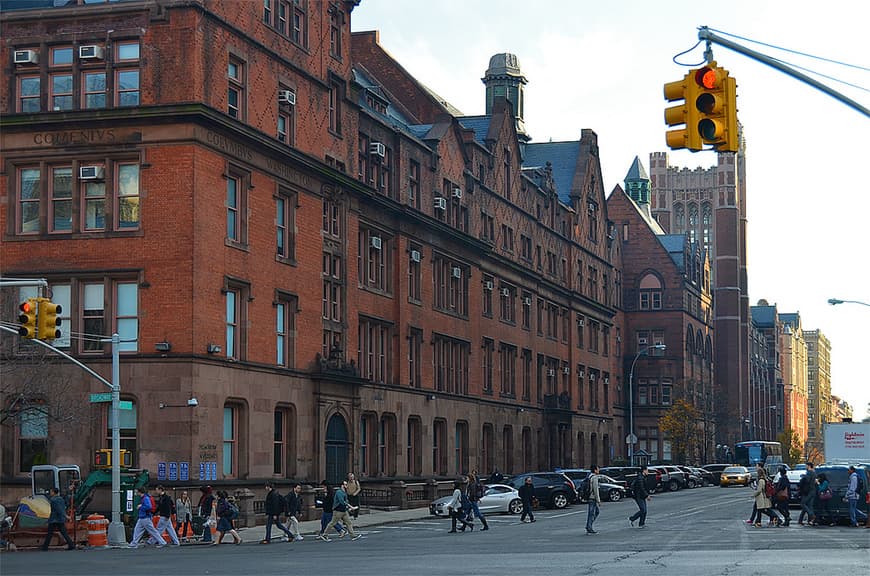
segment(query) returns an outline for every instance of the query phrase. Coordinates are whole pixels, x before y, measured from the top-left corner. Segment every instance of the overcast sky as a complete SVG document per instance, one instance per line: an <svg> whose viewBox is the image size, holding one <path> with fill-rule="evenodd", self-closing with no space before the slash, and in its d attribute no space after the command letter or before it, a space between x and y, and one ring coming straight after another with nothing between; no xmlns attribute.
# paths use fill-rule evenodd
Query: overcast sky
<svg viewBox="0 0 870 576"><path fill-rule="evenodd" d="M380 30L380 44L417 78L469 116L486 112L482 79L491 55L508 51L518 56L526 84L525 125L534 142L578 140L583 127L597 132L606 193L622 182L635 155L649 168L649 152L665 151L662 84L682 78L689 68L675 64L672 57L695 46L698 27L702 25L751 40L853 65L834 65L739 39L730 39L761 52L861 87L857 88L816 77L870 109L870 34L870 1L785 2L732 0L728 2L539 0L364 0L352 13L352 30ZM870 378L864 359L869 356L870 307L847 303L833 308L825 302L831 297L870 303L870 257L866 247L867 197L870 192L870 119L823 93L743 55L713 45L714 58L737 79L739 116L747 142L748 261L751 304L764 297L782 312L800 312L805 329L820 329L832 342L833 392L851 403L859 420L870 403ZM670 164L690 168L715 164L715 152L669 152ZM703 61L703 44L678 59L683 64L695 65Z"/></svg>

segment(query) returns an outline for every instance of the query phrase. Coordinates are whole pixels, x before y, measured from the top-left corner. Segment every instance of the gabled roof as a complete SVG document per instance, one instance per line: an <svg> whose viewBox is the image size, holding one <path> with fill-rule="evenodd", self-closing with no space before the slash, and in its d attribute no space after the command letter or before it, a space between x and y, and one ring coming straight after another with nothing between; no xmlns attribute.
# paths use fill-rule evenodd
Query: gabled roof
<svg viewBox="0 0 870 576"><path fill-rule="evenodd" d="M414 122L414 120L402 111L398 109L390 95L380 85L361 65L357 65L352 68L352 73L354 81L365 89L359 93L359 105L367 110L371 113L378 115L404 127ZM370 93L379 101L383 102L386 106L386 115L374 109L369 106L366 97L366 93Z"/></svg>
<svg viewBox="0 0 870 576"><path fill-rule="evenodd" d="M669 254L679 270L685 271L685 256L684 252L685 240L685 234L656 234L659 241Z"/></svg>
<svg viewBox="0 0 870 576"><path fill-rule="evenodd" d="M529 143L525 145L525 153L523 161L523 168L540 168L545 167L547 162L551 162L553 179L560 201L567 205L571 205L571 193L576 169L580 154L580 141L575 141L563 142Z"/></svg>
<svg viewBox="0 0 870 576"><path fill-rule="evenodd" d="M473 130L475 134L474 139L479 143L485 145L485 141L490 127L491 116L465 116L457 118L457 119L463 127Z"/></svg>

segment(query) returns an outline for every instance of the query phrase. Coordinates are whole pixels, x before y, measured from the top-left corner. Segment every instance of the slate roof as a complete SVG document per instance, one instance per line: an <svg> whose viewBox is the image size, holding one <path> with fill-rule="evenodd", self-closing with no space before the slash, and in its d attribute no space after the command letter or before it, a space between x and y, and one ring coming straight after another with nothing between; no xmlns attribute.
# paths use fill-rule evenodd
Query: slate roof
<svg viewBox="0 0 870 576"><path fill-rule="evenodd" d="M31 9L50 8L63 6L69 3L74 3L74 0L3 0L0 4L0 11L23 10Z"/></svg>
<svg viewBox="0 0 870 576"><path fill-rule="evenodd" d="M685 234L664 234L656 236L661 244L665 248L680 271L684 271L685 267L684 252Z"/></svg>
<svg viewBox="0 0 870 576"><path fill-rule="evenodd" d="M391 100L378 83L359 67L354 67L352 71L354 79L358 84L366 89L360 92L359 99L359 105L372 113L388 119L394 124L398 124L405 128L412 120L407 117L392 104ZM383 101L387 103L387 110L386 115L371 108L366 101L366 91L368 91L377 96Z"/></svg>
<svg viewBox="0 0 870 576"><path fill-rule="evenodd" d="M533 168L544 167L549 160L552 166L552 175L560 201L567 205L571 205L571 194L574 175L580 155L580 141L575 141L563 142L528 143L525 147L525 155L523 161L523 168Z"/></svg>
<svg viewBox="0 0 870 576"><path fill-rule="evenodd" d="M779 316L780 320L785 324L788 324L795 328L799 326L799 313L780 313Z"/></svg>
<svg viewBox="0 0 870 576"><path fill-rule="evenodd" d="M423 139L426 135L431 129L432 125L430 124L424 124L420 125L413 125L407 126L408 131L419 139Z"/></svg>
<svg viewBox="0 0 870 576"><path fill-rule="evenodd" d="M625 181L640 180L649 180L649 177L643 165L637 156L636 156L626 176L625 177Z"/></svg>
<svg viewBox="0 0 870 576"><path fill-rule="evenodd" d="M463 127L474 130L475 134L475 139L478 143L485 144L485 140L488 133L491 119L491 116L464 116L462 117L456 118Z"/></svg>
<svg viewBox="0 0 870 576"><path fill-rule="evenodd" d="M750 307L751 318L755 324L761 327L772 327L775 323L776 315L776 306L770 305L758 305Z"/></svg>

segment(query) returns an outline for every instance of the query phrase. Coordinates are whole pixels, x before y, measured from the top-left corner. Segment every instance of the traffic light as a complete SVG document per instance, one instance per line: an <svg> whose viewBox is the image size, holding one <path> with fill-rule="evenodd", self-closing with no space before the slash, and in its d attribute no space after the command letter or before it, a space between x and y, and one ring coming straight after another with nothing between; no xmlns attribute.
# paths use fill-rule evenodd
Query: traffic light
<svg viewBox="0 0 870 576"><path fill-rule="evenodd" d="M711 145L719 151L726 151L737 152L739 143L738 138L736 108L736 80L730 76L728 71L718 66L714 60L707 65L694 72L694 83L698 90L695 100L695 107L698 113L697 131L703 143Z"/></svg>
<svg viewBox="0 0 870 576"><path fill-rule="evenodd" d="M683 100L682 104L665 109L665 121L668 126L685 126L666 132L666 143L672 150L685 148L695 151L703 150L705 143L720 151L737 152L739 144L737 127L736 88L736 80L730 76L728 71L718 66L715 60L696 70L690 70L682 80L664 84L664 96L668 102Z"/></svg>
<svg viewBox="0 0 870 576"><path fill-rule="evenodd" d="M112 468L112 449L97 449L94 454L94 468ZM132 453L122 448L119 452L119 466L123 468L128 468L132 467Z"/></svg>
<svg viewBox="0 0 870 576"><path fill-rule="evenodd" d="M666 136L666 145L672 149L681 149L685 148L695 151L701 150L703 146L696 128L699 118L699 113L695 105L695 101L699 92L698 86L694 80L694 76L691 71L681 80L664 84L664 95L668 103L683 99L682 103L665 109L665 121L668 126L674 126L685 125L681 128L667 131Z"/></svg>
<svg viewBox="0 0 870 576"><path fill-rule="evenodd" d="M58 316L62 311L62 307L52 302L47 298L38 298L38 312L37 337L41 340L53 340L61 337L61 332L59 327L62 321Z"/></svg>
<svg viewBox="0 0 870 576"><path fill-rule="evenodd" d="M37 320L38 306L36 298L29 298L19 305L20 314L19 319L20 326L18 332L21 337L29 339L37 338Z"/></svg>

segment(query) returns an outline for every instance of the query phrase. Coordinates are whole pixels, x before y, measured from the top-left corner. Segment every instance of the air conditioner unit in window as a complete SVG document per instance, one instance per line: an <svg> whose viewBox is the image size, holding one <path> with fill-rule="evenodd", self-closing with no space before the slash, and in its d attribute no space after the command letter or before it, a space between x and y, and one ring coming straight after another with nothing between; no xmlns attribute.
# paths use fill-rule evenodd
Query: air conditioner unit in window
<svg viewBox="0 0 870 576"><path fill-rule="evenodd" d="M604 379L604 383L607 384L609 384L609 377L605 377Z"/></svg>
<svg viewBox="0 0 870 576"><path fill-rule="evenodd" d="M555 370L553 369L548 369L547 373L549 377L551 377L555 376Z"/></svg>
<svg viewBox="0 0 870 576"><path fill-rule="evenodd" d="M385 157L386 150L384 144L379 142L372 142L369 147L369 151L370 155L377 156L381 157L381 158Z"/></svg>
<svg viewBox="0 0 870 576"><path fill-rule="evenodd" d="M488 280L484 282L484 289L488 291L492 291L493 289L493 282Z"/></svg>
<svg viewBox="0 0 870 576"><path fill-rule="evenodd" d="M461 199L462 197L462 192L461 188L455 187L452 190L452 197L454 198Z"/></svg>
<svg viewBox="0 0 870 576"><path fill-rule="evenodd" d="M590 375L590 381L594 381L596 377L595 373L593 372L591 372Z"/></svg>
<svg viewBox="0 0 870 576"><path fill-rule="evenodd" d="M38 64L38 53L34 50L16 50L14 53L14 64Z"/></svg>
<svg viewBox="0 0 870 576"><path fill-rule="evenodd" d="M585 373L584 370L580 370L578 373L578 375L580 378L584 377Z"/></svg>
<svg viewBox="0 0 870 576"><path fill-rule="evenodd" d="M288 90L278 90L278 100L279 104L296 105L296 95L294 91Z"/></svg>
<svg viewBox="0 0 870 576"><path fill-rule="evenodd" d="M564 366L562 372L563 370L563 374L568 375L570 374L570 368L566 366Z"/></svg>
<svg viewBox="0 0 870 576"><path fill-rule="evenodd" d="M507 288L502 288L501 291L501 295L504 297L510 297L510 290Z"/></svg>
<svg viewBox="0 0 870 576"><path fill-rule="evenodd" d="M85 60L102 59L104 54L103 47L96 45L87 45L79 47L79 60Z"/></svg>
<svg viewBox="0 0 870 576"><path fill-rule="evenodd" d="M638 344L642 345L646 345L647 343L647 338L638 338Z"/></svg>
<svg viewBox="0 0 870 576"><path fill-rule="evenodd" d="M79 180L98 180L103 179L104 175L104 168L100 166L79 166Z"/></svg>
<svg viewBox="0 0 870 576"><path fill-rule="evenodd" d="M370 243L371 247L377 250L381 250L382 246L382 239L379 237L370 237Z"/></svg>
<svg viewBox="0 0 870 576"><path fill-rule="evenodd" d="M410 253L410 258L412 262L417 262L418 264L421 260L421 252L417 250L411 250Z"/></svg>
<svg viewBox="0 0 870 576"><path fill-rule="evenodd" d="M445 210L447 206L447 202L445 198L441 197L436 197L434 200L434 208L440 210Z"/></svg>
<svg viewBox="0 0 870 576"><path fill-rule="evenodd" d="M453 278L461 279L462 277L462 269L459 267L453 267L452 270L452 274Z"/></svg>
<svg viewBox="0 0 870 576"><path fill-rule="evenodd" d="M577 326L579 327L583 327L585 324L584 320L582 318L577 320Z"/></svg>
<svg viewBox="0 0 870 576"><path fill-rule="evenodd" d="M526 297L525 299L524 297L523 304L526 306L531 306L532 302L532 300L530 297Z"/></svg>

